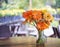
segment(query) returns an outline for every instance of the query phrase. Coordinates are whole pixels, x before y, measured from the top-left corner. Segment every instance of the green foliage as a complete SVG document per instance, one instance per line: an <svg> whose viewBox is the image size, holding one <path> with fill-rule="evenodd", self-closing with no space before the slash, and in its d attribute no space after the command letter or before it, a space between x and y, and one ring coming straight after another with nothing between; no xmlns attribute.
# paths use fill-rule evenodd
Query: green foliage
<svg viewBox="0 0 60 47"><path fill-rule="evenodd" d="M19 2L18 6L19 4L19 8L23 9L27 9L29 6L29 1L27 0L22 1L24 0L20 0L20 4Z"/></svg>
<svg viewBox="0 0 60 47"><path fill-rule="evenodd" d="M29 4L29 1L27 0L14 0L14 5L17 5L15 6L21 9L25 9L28 8Z"/></svg>
<svg viewBox="0 0 60 47"><path fill-rule="evenodd" d="M2 14L0 12L0 17L2 17Z"/></svg>
<svg viewBox="0 0 60 47"><path fill-rule="evenodd" d="M40 8L44 6L45 6L46 2L46 0L32 0L33 9L34 8Z"/></svg>
<svg viewBox="0 0 60 47"><path fill-rule="evenodd" d="M60 0L56 0L56 7L60 8Z"/></svg>
<svg viewBox="0 0 60 47"><path fill-rule="evenodd" d="M17 8L22 9L28 9L29 7L29 0L13 0L13 2L11 3L5 4L5 2L3 2L3 8L1 9L19 9ZM32 0L32 7L35 8L40 8L44 6L45 6L46 2L46 0Z"/></svg>
<svg viewBox="0 0 60 47"><path fill-rule="evenodd" d="M27 0L13 0L12 4L11 2L7 4L4 2L2 4L2 8L0 9L27 9L29 6L29 1Z"/></svg>

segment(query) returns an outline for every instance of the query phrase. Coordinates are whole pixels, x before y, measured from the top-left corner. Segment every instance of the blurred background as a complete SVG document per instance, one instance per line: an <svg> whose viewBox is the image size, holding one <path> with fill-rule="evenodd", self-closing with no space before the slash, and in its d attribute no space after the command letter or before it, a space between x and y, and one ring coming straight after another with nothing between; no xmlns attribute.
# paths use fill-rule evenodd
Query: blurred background
<svg viewBox="0 0 60 47"><path fill-rule="evenodd" d="M23 28L23 27L26 27L27 28L27 26L26 25L22 25L22 21L24 21L24 18L22 17L22 13L28 10L34 9L33 10L37 10L37 9L47 9L52 15L54 17L54 21L51 24L53 31L55 33L50 35L50 37L57 37L57 38L60 38L60 0L0 0L0 31L1 33L0 33L1 35L0 36L6 37L6 36L10 37L9 36L15 36L16 34L18 34L18 36L21 36L22 35L25 36L26 33L29 34L30 32L27 32L27 30L23 30L23 32L16 33L21 30L19 29L21 27ZM36 35L35 32L33 34L30 34L30 35L36 36L37 32L36 32ZM9 29L5 29L5 28L8 28L9 27ZM34 27L32 27L31 30L33 30L32 28ZM8 34L5 36L5 34ZM3 29L5 29L4 31ZM7 30L9 30L8 32ZM12 33L13 35L11 35ZM2 35L2 34L4 34ZM22 25L22 26L21 25ZM1 28L2 27L2 28ZM5 30L6 30L6 31ZM26 32L25 31L26 31ZM32 32L33 32L33 31ZM10 35L9 35L10 34ZM37 37L38 37L38 36Z"/></svg>

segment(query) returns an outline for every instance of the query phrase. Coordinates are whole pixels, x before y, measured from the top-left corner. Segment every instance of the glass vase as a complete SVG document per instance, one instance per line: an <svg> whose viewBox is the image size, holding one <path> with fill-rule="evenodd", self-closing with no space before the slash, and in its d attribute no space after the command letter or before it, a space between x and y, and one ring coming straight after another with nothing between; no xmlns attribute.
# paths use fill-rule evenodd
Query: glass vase
<svg viewBox="0 0 60 47"><path fill-rule="evenodd" d="M39 44L44 44L46 42L47 38L44 34L44 31L38 31L38 37L39 35L37 42L37 44L41 45Z"/></svg>

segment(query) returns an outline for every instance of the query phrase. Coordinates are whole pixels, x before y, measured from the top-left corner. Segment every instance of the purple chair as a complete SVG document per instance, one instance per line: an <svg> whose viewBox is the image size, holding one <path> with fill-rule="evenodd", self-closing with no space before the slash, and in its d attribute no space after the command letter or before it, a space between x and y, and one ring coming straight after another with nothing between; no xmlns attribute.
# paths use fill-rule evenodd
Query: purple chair
<svg viewBox="0 0 60 47"><path fill-rule="evenodd" d="M54 34L49 37L54 37L57 38L55 37L60 38L58 29L56 27L52 27L54 32Z"/></svg>
<svg viewBox="0 0 60 47"><path fill-rule="evenodd" d="M0 28L0 38L3 37L11 37L11 33L9 29L9 26L5 25L1 25Z"/></svg>

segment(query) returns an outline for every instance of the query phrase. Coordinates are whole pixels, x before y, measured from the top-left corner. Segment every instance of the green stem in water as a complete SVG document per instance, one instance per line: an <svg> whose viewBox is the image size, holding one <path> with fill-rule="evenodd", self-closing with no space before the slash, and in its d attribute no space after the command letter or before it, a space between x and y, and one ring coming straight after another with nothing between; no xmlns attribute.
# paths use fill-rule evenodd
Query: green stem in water
<svg viewBox="0 0 60 47"><path fill-rule="evenodd" d="M41 32L39 31L38 30L39 39L38 37L37 43L40 43L41 36Z"/></svg>

